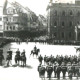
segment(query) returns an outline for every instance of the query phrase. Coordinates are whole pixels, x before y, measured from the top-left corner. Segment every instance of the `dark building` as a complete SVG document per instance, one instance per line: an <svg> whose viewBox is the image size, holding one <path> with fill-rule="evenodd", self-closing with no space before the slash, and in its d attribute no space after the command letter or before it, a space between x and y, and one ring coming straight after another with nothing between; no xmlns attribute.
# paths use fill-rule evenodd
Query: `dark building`
<svg viewBox="0 0 80 80"><path fill-rule="evenodd" d="M75 40L79 41L80 39L80 0L75 0L75 4L69 3L52 3L52 0L51 1L47 8L47 25L48 33L49 37L53 39L53 40L64 41L77 41Z"/></svg>

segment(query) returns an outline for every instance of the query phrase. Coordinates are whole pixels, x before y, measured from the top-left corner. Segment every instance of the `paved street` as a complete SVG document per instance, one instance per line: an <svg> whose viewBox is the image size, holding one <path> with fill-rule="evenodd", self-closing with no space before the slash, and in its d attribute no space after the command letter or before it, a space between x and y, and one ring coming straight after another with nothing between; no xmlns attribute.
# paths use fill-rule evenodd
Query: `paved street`
<svg viewBox="0 0 80 80"><path fill-rule="evenodd" d="M20 67L10 67L6 68L0 67L0 80L26 80L24 79L33 80L41 80L39 77L37 70L37 67L39 63L37 59L36 58L35 56L33 59L32 55L30 58L30 53L34 46L36 45L38 49L39 48L40 49L40 53L38 54L41 54L43 57L46 53L46 55L51 55L51 54L55 56L58 54L61 55L66 55L67 54L68 55L78 55L78 53L76 54L76 50L75 50L74 46L66 46L52 45L43 44L35 43L37 44L33 43L28 43L28 44L24 42L25 43L21 43L20 45L16 43L12 43L5 46L4 49L4 55L6 58L6 52L10 47L12 49L13 53L12 65L13 64L15 64L14 60L15 52L18 48L19 48L22 53L23 49L27 50L26 51L27 61L27 67L24 68ZM58 79L53 79L55 78L51 79L52 80L56 80ZM53 72L52 76L53 78L54 73ZM47 78L44 80L49 80ZM68 80L69 80L69 78L65 78ZM75 77L74 80L77 80ZM5 64L5 61L4 62Z"/></svg>

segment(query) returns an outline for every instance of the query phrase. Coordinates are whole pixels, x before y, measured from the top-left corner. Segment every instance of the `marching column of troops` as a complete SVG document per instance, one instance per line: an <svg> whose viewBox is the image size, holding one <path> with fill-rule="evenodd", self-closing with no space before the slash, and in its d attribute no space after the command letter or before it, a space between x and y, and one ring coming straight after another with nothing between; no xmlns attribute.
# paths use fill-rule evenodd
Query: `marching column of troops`
<svg viewBox="0 0 80 80"><path fill-rule="evenodd" d="M63 79L66 79L64 78L69 77L70 80L72 80L72 77L77 77L77 80L79 76L80 78L80 58L75 55L73 56L69 55L71 56L67 56L67 55L63 57L64 56L60 55L62 56L58 55L55 57L51 55L52 56L46 56L45 54L44 58L40 55L38 58L38 59L40 63L38 67L38 70L40 78L45 79L45 72L47 72L47 78L51 79L49 78L51 78L53 73L54 73L54 77L52 78L56 78L60 79L61 75L60 77L61 71L63 75ZM68 73L68 76L65 75Z"/></svg>

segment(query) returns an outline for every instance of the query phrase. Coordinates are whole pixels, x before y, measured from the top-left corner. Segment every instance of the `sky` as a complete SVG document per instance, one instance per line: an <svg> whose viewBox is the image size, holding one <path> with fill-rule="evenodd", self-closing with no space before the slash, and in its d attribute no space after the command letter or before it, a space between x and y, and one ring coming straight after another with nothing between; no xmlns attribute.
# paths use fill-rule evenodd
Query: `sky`
<svg viewBox="0 0 80 80"><path fill-rule="evenodd" d="M11 2L15 1L19 3L25 7L27 7L38 15L41 14L43 15L46 14L46 10L47 6L48 5L50 0L9 0L7 1ZM58 2L65 3L74 3L75 0L53 0L53 2L57 2L56 1ZM6 0L0 0L0 5L3 5L3 2Z"/></svg>

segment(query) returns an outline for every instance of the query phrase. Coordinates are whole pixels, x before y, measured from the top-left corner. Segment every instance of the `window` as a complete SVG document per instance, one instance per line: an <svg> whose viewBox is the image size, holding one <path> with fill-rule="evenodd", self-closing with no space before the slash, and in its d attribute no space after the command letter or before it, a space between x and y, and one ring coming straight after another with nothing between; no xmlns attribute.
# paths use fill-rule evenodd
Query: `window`
<svg viewBox="0 0 80 80"><path fill-rule="evenodd" d="M64 32L61 33L62 38L64 38Z"/></svg>
<svg viewBox="0 0 80 80"><path fill-rule="evenodd" d="M54 15L57 16L57 11L56 12L55 10Z"/></svg>
<svg viewBox="0 0 80 80"><path fill-rule="evenodd" d="M73 14L71 10L70 12L70 16L74 15Z"/></svg>
<svg viewBox="0 0 80 80"><path fill-rule="evenodd" d="M80 24L79 20L78 22L77 20L77 25Z"/></svg>
<svg viewBox="0 0 80 80"><path fill-rule="evenodd" d="M12 26L10 26L10 30L12 30Z"/></svg>
<svg viewBox="0 0 80 80"><path fill-rule="evenodd" d="M57 26L57 22L55 20L54 25L55 28Z"/></svg>
<svg viewBox="0 0 80 80"><path fill-rule="evenodd" d="M6 30L8 30L8 26L6 26Z"/></svg>
<svg viewBox="0 0 80 80"><path fill-rule="evenodd" d="M71 32L69 32L69 38L71 38L72 34L71 36Z"/></svg>
<svg viewBox="0 0 80 80"><path fill-rule="evenodd" d="M2 25L0 25L0 30L2 30Z"/></svg>
<svg viewBox="0 0 80 80"><path fill-rule="evenodd" d="M65 25L64 21L63 23L62 21L62 27L66 26Z"/></svg>
<svg viewBox="0 0 80 80"><path fill-rule="evenodd" d="M70 20L69 25L71 28L73 24Z"/></svg>
<svg viewBox="0 0 80 80"><path fill-rule="evenodd" d="M15 26L13 26L13 30L15 30Z"/></svg>
<svg viewBox="0 0 80 80"><path fill-rule="evenodd" d="M80 12L78 10L77 15L78 16L80 16Z"/></svg>
<svg viewBox="0 0 80 80"><path fill-rule="evenodd" d="M65 16L65 11L63 11L62 14L62 16Z"/></svg>
<svg viewBox="0 0 80 80"><path fill-rule="evenodd" d="M2 18L0 18L0 21L2 21Z"/></svg>
<svg viewBox="0 0 80 80"><path fill-rule="evenodd" d="M54 36L55 37L57 37L57 33L55 31Z"/></svg>

